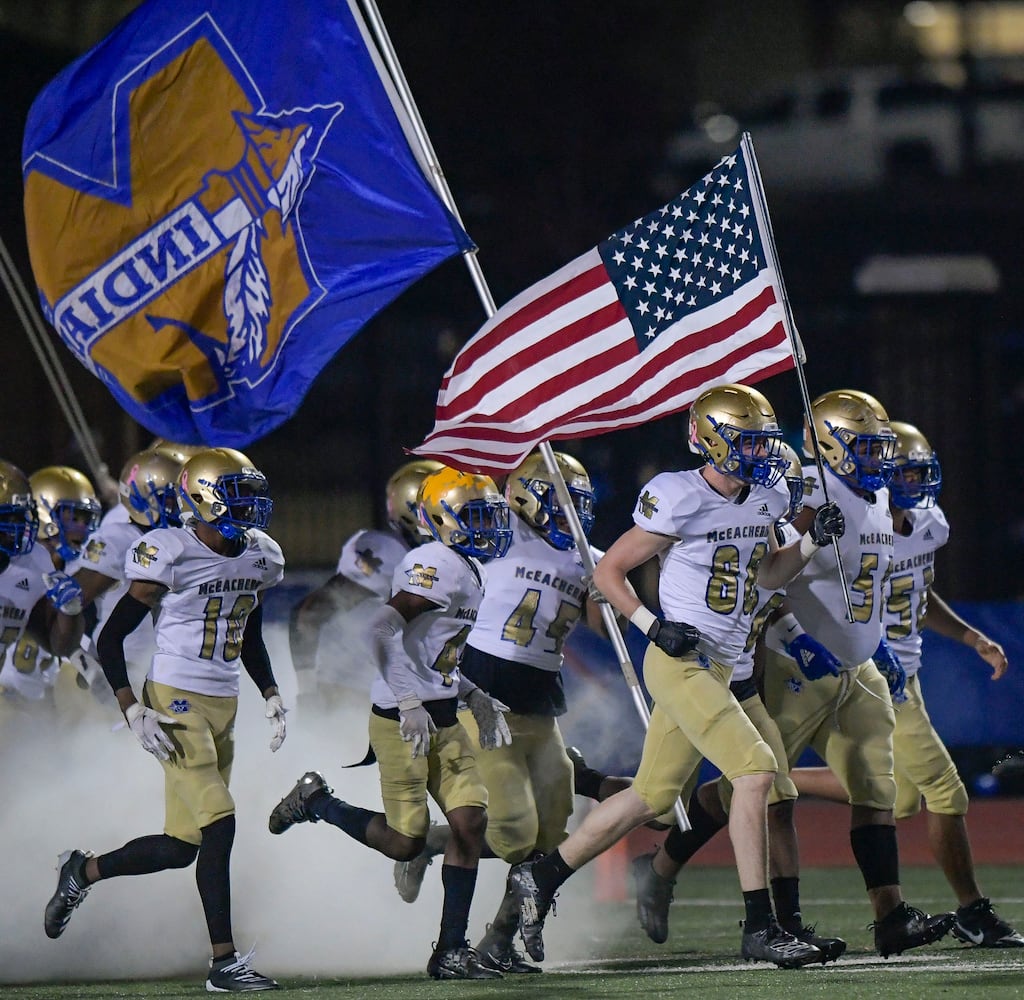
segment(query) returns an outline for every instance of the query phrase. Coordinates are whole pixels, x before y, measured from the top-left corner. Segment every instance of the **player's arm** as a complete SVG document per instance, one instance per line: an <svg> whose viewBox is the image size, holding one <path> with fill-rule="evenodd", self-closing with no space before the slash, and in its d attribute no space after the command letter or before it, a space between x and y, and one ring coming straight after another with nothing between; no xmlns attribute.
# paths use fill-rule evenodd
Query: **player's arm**
<svg viewBox="0 0 1024 1000"><path fill-rule="evenodd" d="M615 608L624 615L654 643L670 656L681 656L695 648L700 638L698 630L689 624L669 622L656 616L639 598L628 580L627 574L669 548L677 539L671 536L648 531L634 525L616 540L595 567L594 584Z"/></svg>
<svg viewBox="0 0 1024 1000"><path fill-rule="evenodd" d="M68 656L79 647L85 625L80 589L74 578L61 571L45 574L47 588L46 595L37 602L30 615L30 622L37 636L45 637L42 644L51 654L59 657Z"/></svg>
<svg viewBox="0 0 1024 1000"><path fill-rule="evenodd" d="M441 606L420 595L400 590L374 612L368 624L371 654L374 664L392 692L398 704L400 733L404 741L411 743L411 756L415 758L428 752L432 733L436 732L436 727L412 683L412 676L401 662L389 656L389 646L400 635L406 624L422 614Z"/></svg>
<svg viewBox="0 0 1024 1000"><path fill-rule="evenodd" d="M243 635L240 657L247 672L266 701L266 717L270 722L273 732L270 748L274 753L282 746L286 736L285 709L274 674L262 631L263 619L263 605L258 603L247 617Z"/></svg>
<svg viewBox="0 0 1024 1000"><path fill-rule="evenodd" d="M999 680L1008 670L1008 660L1002 646L977 629L965 622L932 588L929 593L926 615L921 624L921 628L927 628L945 637L961 643L973 649L992 669L992 680Z"/></svg>
<svg viewBox="0 0 1024 1000"><path fill-rule="evenodd" d="M75 573L74 578L82 588L82 599L83 607L87 607L91 604L100 596L118 583L116 579L91 569L82 568Z"/></svg>
<svg viewBox="0 0 1024 1000"><path fill-rule="evenodd" d="M112 611L97 639L97 654L105 676L123 713L127 716L129 708L138 702L128 680L126 659L124 652L124 641L158 605L167 588L164 584L142 580L133 580L128 590Z"/></svg>
<svg viewBox="0 0 1024 1000"><path fill-rule="evenodd" d="M792 524L801 535L799 540L778 549L770 545L770 550L758 566L757 584L767 590L779 590L800 573L820 547L830 544L833 540L843 536L845 524L842 512L836 502L829 502L816 509L805 506Z"/></svg>
<svg viewBox="0 0 1024 1000"><path fill-rule="evenodd" d="M289 644L294 667L297 672L312 670L316 667L316 656L320 632L341 604L341 593L347 581L343 575L337 573L321 586L308 594L292 608L289 621Z"/></svg>
<svg viewBox="0 0 1024 1000"><path fill-rule="evenodd" d="M142 580L133 580L128 590L116 605L97 639L97 651L104 674L124 715L129 728L144 749L161 760L167 760L176 748L161 726L174 724L175 720L139 703L129 683L124 652L124 641L159 603L168 588L163 584Z"/></svg>

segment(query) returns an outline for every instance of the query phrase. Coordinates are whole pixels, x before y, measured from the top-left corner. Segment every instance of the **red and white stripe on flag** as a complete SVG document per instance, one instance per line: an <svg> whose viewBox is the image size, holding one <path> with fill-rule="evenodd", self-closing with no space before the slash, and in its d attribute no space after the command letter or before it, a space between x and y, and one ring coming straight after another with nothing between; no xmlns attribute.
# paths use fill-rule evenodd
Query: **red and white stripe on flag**
<svg viewBox="0 0 1024 1000"><path fill-rule="evenodd" d="M715 171L664 209L640 220L515 297L500 309L461 350L445 377L438 396L434 428L414 454L432 457L458 468L502 475L513 469L539 442L586 437L632 427L684 410L706 387L726 382L752 383L795 366L784 324L780 282L764 254L756 220L727 210L729 202L722 199L718 219L709 211L710 226L687 226L687 215L718 197ZM680 204L679 226L671 225L671 207ZM609 274L616 261L624 266L620 274ZM709 238L692 236L701 229L713 233Z"/></svg>

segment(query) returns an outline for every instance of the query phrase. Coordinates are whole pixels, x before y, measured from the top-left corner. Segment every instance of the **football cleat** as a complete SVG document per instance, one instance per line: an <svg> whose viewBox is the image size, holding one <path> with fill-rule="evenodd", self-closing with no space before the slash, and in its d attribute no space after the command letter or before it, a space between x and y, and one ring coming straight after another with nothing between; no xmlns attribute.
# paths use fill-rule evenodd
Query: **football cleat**
<svg viewBox="0 0 1024 1000"><path fill-rule="evenodd" d="M996 914L990 900L984 896L968 905L957 909L954 923L951 929L953 936L962 942L985 948L1017 948L1024 947L1024 937Z"/></svg>
<svg viewBox="0 0 1024 1000"><path fill-rule="evenodd" d="M541 973L543 969L529 963L522 954L515 949L511 936L504 935L496 931L489 923L485 934L475 949L482 963L491 968L504 974L530 974Z"/></svg>
<svg viewBox="0 0 1024 1000"><path fill-rule="evenodd" d="M503 978L502 973L485 965L476 951L468 945L467 941L460 946L445 949L435 948L427 965L427 971L431 978L441 980L458 979L462 980L499 979Z"/></svg>
<svg viewBox="0 0 1024 1000"><path fill-rule="evenodd" d="M661 945L668 939L668 914L673 895L675 880L666 879L655 872L652 865L655 854L649 853L634 858L631 865L636 892L636 905L638 921L651 940Z"/></svg>
<svg viewBox="0 0 1024 1000"><path fill-rule="evenodd" d="M512 867L507 878L506 892L510 893L515 897L519 916L519 927L527 953L536 961L544 960L543 925L552 904L554 896L541 891L533 877L533 862L523 862Z"/></svg>
<svg viewBox="0 0 1024 1000"><path fill-rule="evenodd" d="M420 854L408 861L396 862L393 869L395 887L403 901L410 904L416 901L420 892L427 868L431 865L434 857L444 852L450 835L450 827L432 823L426 835L424 847Z"/></svg>
<svg viewBox="0 0 1024 1000"><path fill-rule="evenodd" d="M748 961L764 961L771 962L781 968L792 969L824 961L821 951L814 945L801 940L781 928L774 918L765 929L755 932L744 932L742 936L741 956Z"/></svg>
<svg viewBox="0 0 1024 1000"><path fill-rule="evenodd" d="M211 959L210 970L206 983L206 992L235 992L275 990L281 988L277 982L251 968L248 963L255 953L255 946L246 955L240 956L238 952L219 958Z"/></svg>
<svg viewBox="0 0 1024 1000"><path fill-rule="evenodd" d="M822 954L821 964L836 960L844 954L847 948L846 940L836 937L828 937L817 935L815 925L801 925L791 926L783 924L783 929L790 933L799 940L817 947Z"/></svg>
<svg viewBox="0 0 1024 1000"><path fill-rule="evenodd" d="M45 932L49 938L56 939L64 932L74 910L83 902L91 886L85 881L84 869L87 860L93 856L91 852L74 849L63 853L59 856L57 869L59 873L57 889L45 907L44 924Z"/></svg>
<svg viewBox="0 0 1024 1000"><path fill-rule="evenodd" d="M311 771L305 773L272 811L269 818L268 825L271 834L280 835L295 824L303 822L316 822L317 818L310 813L307 808L310 800L319 793L332 794L332 790L319 772Z"/></svg>
<svg viewBox="0 0 1024 1000"><path fill-rule="evenodd" d="M935 942L951 930L956 920L955 913L941 913L933 916L902 902L882 919L869 925L873 930L876 950L884 959L894 954L899 955L907 950Z"/></svg>

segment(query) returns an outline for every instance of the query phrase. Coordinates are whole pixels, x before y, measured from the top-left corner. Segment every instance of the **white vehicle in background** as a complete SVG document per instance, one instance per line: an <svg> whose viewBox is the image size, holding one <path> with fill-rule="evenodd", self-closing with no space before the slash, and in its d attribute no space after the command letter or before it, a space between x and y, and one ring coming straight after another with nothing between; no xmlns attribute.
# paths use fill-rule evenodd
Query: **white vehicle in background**
<svg viewBox="0 0 1024 1000"><path fill-rule="evenodd" d="M682 183L690 183L737 145L741 131L750 131L762 175L768 188L839 189L865 188L902 175L956 177L965 165L964 121L973 121L976 163L981 166L1024 161L1024 78L985 72L975 85L972 102L954 74L934 67L911 76L892 66L799 77L782 89L769 93L745 110L732 112L706 106L695 115L695 124L675 134L669 142L668 161Z"/></svg>

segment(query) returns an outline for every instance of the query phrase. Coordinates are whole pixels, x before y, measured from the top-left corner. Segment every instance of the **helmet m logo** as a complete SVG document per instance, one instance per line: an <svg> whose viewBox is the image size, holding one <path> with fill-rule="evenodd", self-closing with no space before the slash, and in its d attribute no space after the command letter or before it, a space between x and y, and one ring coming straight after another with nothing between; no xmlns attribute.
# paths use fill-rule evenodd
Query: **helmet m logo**
<svg viewBox="0 0 1024 1000"><path fill-rule="evenodd" d="M182 381L194 409L206 409L265 379L273 370L289 331L325 294L307 254L297 210L314 171L321 143L342 110L341 103L277 109L267 107L240 55L229 44L208 12L155 52L148 52L116 85L111 112L109 175L93 177L40 153L26 165L26 222L30 232L62 232L55 251L32 261L48 318L86 367L110 386L120 385L136 402L147 403L172 391Z"/></svg>

